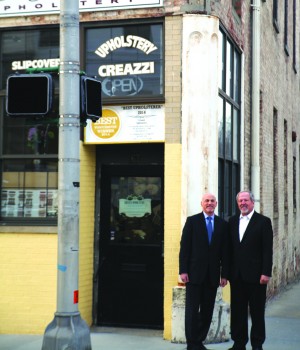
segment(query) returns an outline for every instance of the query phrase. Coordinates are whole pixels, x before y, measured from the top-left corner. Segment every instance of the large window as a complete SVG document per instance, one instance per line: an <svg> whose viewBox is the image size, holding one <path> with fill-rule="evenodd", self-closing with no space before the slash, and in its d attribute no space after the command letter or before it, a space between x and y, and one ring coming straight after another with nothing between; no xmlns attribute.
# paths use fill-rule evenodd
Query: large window
<svg viewBox="0 0 300 350"><path fill-rule="evenodd" d="M56 223L57 211L58 165L57 159L58 155L58 95L55 95L51 117L40 118L30 117L26 118L18 117L7 117L5 110L6 80L10 74L27 72L28 68L43 68L57 65L59 57L59 28L52 28L21 30L7 30L0 32L0 72L1 76L0 83L0 172L1 185L0 189L1 199L1 205L0 222L5 224L9 223L18 224L47 224Z"/></svg>
<svg viewBox="0 0 300 350"><path fill-rule="evenodd" d="M219 196L219 212L221 216L227 218L236 212L236 202L235 198L237 193L240 189L240 111L241 89L241 54L227 35L221 29L219 33L220 38L219 53L219 109L218 132L219 136L218 159L218 174L219 186L218 190Z"/></svg>
<svg viewBox="0 0 300 350"><path fill-rule="evenodd" d="M148 100L162 101L164 92L163 89L164 78L163 73L163 27L162 22L154 23L149 23L142 22L134 24L125 24L121 26L89 27L85 28L85 40L86 44L85 53L85 69L87 74L99 77L102 82L102 99L108 103L119 102L126 103L141 100L144 102Z"/></svg>

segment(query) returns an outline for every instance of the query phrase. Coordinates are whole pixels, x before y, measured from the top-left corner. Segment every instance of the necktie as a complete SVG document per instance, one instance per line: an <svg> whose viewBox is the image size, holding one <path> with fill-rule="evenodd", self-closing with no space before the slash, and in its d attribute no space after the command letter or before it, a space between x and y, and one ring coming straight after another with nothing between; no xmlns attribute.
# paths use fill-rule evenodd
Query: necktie
<svg viewBox="0 0 300 350"><path fill-rule="evenodd" d="M213 233L212 224L212 218L208 216L207 219L207 225L208 237L209 243L211 243L212 233Z"/></svg>

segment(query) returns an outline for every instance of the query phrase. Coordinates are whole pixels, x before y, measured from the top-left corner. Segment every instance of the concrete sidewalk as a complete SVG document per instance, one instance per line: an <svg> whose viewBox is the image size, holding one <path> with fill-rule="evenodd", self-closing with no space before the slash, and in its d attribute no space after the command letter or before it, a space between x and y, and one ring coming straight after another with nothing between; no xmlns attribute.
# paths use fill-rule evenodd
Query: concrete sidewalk
<svg viewBox="0 0 300 350"><path fill-rule="evenodd" d="M300 350L300 303L299 299L300 293L300 281L290 286L278 296L269 302L267 306L266 314L267 339L264 345L264 350ZM91 329L92 350L186 350L186 344L175 344L162 339L162 331L134 329L100 327ZM0 334L0 350L41 350L43 335L6 335ZM224 343L207 345L207 349L218 350L224 350L231 347L232 341ZM246 350L252 349L249 342Z"/></svg>

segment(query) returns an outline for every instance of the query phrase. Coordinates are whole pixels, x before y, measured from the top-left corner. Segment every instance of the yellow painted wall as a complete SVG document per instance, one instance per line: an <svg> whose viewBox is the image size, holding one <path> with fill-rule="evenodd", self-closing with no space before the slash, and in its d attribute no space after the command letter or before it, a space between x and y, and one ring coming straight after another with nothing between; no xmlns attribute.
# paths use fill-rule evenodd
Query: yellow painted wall
<svg viewBox="0 0 300 350"><path fill-rule="evenodd" d="M164 251L164 259L165 263L164 270L164 333L164 339L171 339L172 333L171 335L172 326L171 322L172 314L172 288L178 284L178 268L179 264L178 259L179 250L181 235L181 163L181 144L165 144L165 197L164 201L165 209L165 231L164 242L165 246Z"/></svg>
<svg viewBox="0 0 300 350"><path fill-rule="evenodd" d="M81 163L80 186L80 238L79 269L79 310L83 319L90 325L92 324L93 271L94 241L94 229L95 207L95 189L96 187L95 180L96 160L95 155L96 147L93 145L85 145L81 144Z"/></svg>
<svg viewBox="0 0 300 350"><path fill-rule="evenodd" d="M8 233L0 232L0 239L0 333L17 333L42 334L49 323L53 319L56 305L57 237L55 233L50 234L42 233L20 233L14 232Z"/></svg>
<svg viewBox="0 0 300 350"><path fill-rule="evenodd" d="M56 309L57 263L57 227L0 227L0 334L43 334L48 324L53 320ZM79 264L79 310L83 319L91 326L92 320L92 297L93 263L95 182L95 146L81 146L80 202L80 241Z"/></svg>

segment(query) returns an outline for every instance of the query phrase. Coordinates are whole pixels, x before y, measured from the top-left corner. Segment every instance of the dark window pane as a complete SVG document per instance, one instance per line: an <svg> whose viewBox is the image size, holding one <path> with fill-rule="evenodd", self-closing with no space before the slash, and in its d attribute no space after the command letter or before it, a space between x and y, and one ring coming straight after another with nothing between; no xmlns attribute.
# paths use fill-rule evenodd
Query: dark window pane
<svg viewBox="0 0 300 350"><path fill-rule="evenodd" d="M223 98L220 98L219 96L219 101L218 120L218 148L219 156L224 156L224 102Z"/></svg>
<svg viewBox="0 0 300 350"><path fill-rule="evenodd" d="M218 163L218 211L220 216L224 218L224 188L223 183L224 185L224 162L223 160L219 158Z"/></svg>
<svg viewBox="0 0 300 350"><path fill-rule="evenodd" d="M232 177L232 198L233 196L232 203L232 210L230 215L235 215L233 214L237 213L237 207L236 196L239 191L239 165L237 164L233 164Z"/></svg>
<svg viewBox="0 0 300 350"><path fill-rule="evenodd" d="M235 102L240 103L240 56L239 54L235 49L234 54L234 76L233 85L234 83L233 90L233 98Z"/></svg>
<svg viewBox="0 0 300 350"><path fill-rule="evenodd" d="M19 155L17 154L31 155L58 154L58 129L57 122L43 121L42 119L38 122L34 119L4 117L3 136L3 154L8 155Z"/></svg>
<svg viewBox="0 0 300 350"><path fill-rule="evenodd" d="M87 74L99 77L102 82L102 88L103 98L159 96L163 96L163 58L162 35L162 24L142 24L138 25L131 25L116 27L87 29L86 34L86 70Z"/></svg>
<svg viewBox="0 0 300 350"><path fill-rule="evenodd" d="M225 186L224 191L224 209L225 217L227 217L230 215L231 211L231 168L229 162L227 162L225 163L225 167L224 186Z"/></svg>
<svg viewBox="0 0 300 350"><path fill-rule="evenodd" d="M42 68L50 63L50 59L59 59L59 28L27 30L23 30L14 30L1 33L0 45L1 49L0 54L0 60L2 64L1 87L3 89L5 88L8 75L17 72L24 72L28 68L35 66L38 68ZM44 62L48 59L47 63Z"/></svg>
<svg viewBox="0 0 300 350"><path fill-rule="evenodd" d="M239 157L239 123L238 112L235 108L233 111L233 123L232 127L233 151L233 159L234 161L238 161Z"/></svg>

